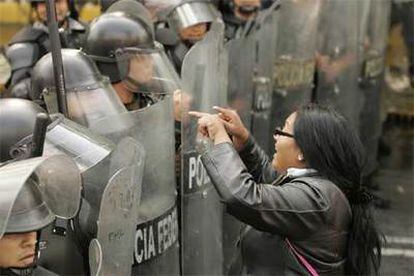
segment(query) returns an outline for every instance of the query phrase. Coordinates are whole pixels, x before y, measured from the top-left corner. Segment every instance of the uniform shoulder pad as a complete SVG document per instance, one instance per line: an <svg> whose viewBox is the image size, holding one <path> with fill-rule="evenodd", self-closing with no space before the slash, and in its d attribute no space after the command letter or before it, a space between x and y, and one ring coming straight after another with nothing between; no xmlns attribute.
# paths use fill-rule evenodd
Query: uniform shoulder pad
<svg viewBox="0 0 414 276"><path fill-rule="evenodd" d="M11 66L12 71L14 71L22 68L31 67L35 64L40 57L40 53L38 45L34 43L15 43L10 46L6 51L6 56L8 59Z"/></svg>
<svg viewBox="0 0 414 276"><path fill-rule="evenodd" d="M44 31L40 29L34 28L32 26L28 26L26 27L25 27L21 30L15 35L14 36L9 43L9 45L16 44L14 43L31 42L36 42L43 36L48 34Z"/></svg>

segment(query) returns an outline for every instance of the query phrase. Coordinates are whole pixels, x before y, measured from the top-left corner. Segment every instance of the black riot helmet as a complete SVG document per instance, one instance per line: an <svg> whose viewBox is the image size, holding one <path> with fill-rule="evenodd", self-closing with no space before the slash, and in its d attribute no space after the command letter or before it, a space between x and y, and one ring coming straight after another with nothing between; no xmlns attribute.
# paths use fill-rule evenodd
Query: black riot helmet
<svg viewBox="0 0 414 276"><path fill-rule="evenodd" d="M68 108L69 118L74 121L87 127L104 117L125 112L126 110L113 89L107 77L102 76L98 69L90 57L80 50L72 49L62 49L62 59ZM32 85L31 98L35 100L44 101L50 114L58 112L55 79L53 73L53 61L51 52L40 59L33 68L31 80Z"/></svg>
<svg viewBox="0 0 414 276"><path fill-rule="evenodd" d="M111 5L107 11L93 21L90 25L86 36L85 51L96 63L101 73L109 77L112 83L120 82L120 79L117 67L116 54L117 49L127 47L136 47L146 49L150 49L154 48L154 30L148 12L142 4L132 0L121 0Z"/></svg>
<svg viewBox="0 0 414 276"><path fill-rule="evenodd" d="M0 163L12 159L11 152L12 147L18 142L27 136L33 134L37 114L42 113L47 113L40 106L28 100L13 98L8 98L6 99L0 99Z"/></svg>
<svg viewBox="0 0 414 276"><path fill-rule="evenodd" d="M87 55L79 50L71 49L62 49L62 60L64 68L65 86L67 91L77 90L88 87L94 87L98 82L102 81L103 78L96 66ZM43 90L55 87L55 82L53 72L53 62L51 52L41 58L36 64L34 68L33 68L31 81L32 85L32 90L29 97L33 100L40 100L42 95Z"/></svg>

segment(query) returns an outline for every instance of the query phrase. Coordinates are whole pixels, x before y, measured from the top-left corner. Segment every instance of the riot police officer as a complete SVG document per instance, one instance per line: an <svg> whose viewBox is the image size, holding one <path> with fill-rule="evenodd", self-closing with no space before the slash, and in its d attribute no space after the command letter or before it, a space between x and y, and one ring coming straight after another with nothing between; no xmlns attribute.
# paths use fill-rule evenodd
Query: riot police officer
<svg viewBox="0 0 414 276"><path fill-rule="evenodd" d="M76 215L79 207L81 184L80 174L76 165L70 158L60 155L49 157L30 158L22 161L12 160L16 158L21 159L29 156L31 144L19 147L19 142L33 133L36 117L40 113L45 112L39 106L27 100L19 99L0 99L0 124L2 128L0 135L0 176L1 180L0 187L0 259L1 275L28 275L32 273L48 275L46 270L36 266L39 247L40 230L51 224L54 220L56 215L62 218L71 218Z"/></svg>
<svg viewBox="0 0 414 276"><path fill-rule="evenodd" d="M185 56L191 47L198 41L202 40L208 31L210 26L211 22L221 19L221 16L215 6L210 1L202 0L185 0L173 7L167 16L168 25L171 30L176 33L177 37L176 41L164 39L161 35L159 38L161 43L166 47L166 51L170 59L173 63L178 73L181 73L182 64Z"/></svg>
<svg viewBox="0 0 414 276"><path fill-rule="evenodd" d="M34 23L24 28L15 35L9 43L6 55L11 65L12 70L12 74L8 82L7 87L12 97L24 98L28 98L28 94L30 90L30 78L32 68L37 61L50 50L50 44L47 23L46 5L44 0L31 0L32 7L36 14L37 19ZM79 48L82 46L85 29L85 25L69 16L69 9L68 0L56 0L56 13L59 26L62 30L61 35L62 46L65 48Z"/></svg>
<svg viewBox="0 0 414 276"><path fill-rule="evenodd" d="M222 0L218 2L218 7L223 16L223 20L226 26L225 32L225 36L227 40L233 39L239 37L243 30L246 23L257 16L258 12L262 5L261 0L240 0L224 1Z"/></svg>
<svg viewBox="0 0 414 276"><path fill-rule="evenodd" d="M65 78L66 97L68 108L68 118L86 127L92 127L96 122L105 117L121 113L127 111L117 95L107 77L101 75L98 69L89 56L80 50L72 49L62 49L61 52ZM53 61L51 52L39 60L33 68L32 77L32 90L30 94L30 98L45 105L49 113L57 113L55 81L53 74Z"/></svg>
<svg viewBox="0 0 414 276"><path fill-rule="evenodd" d="M148 11L141 4L134 1L121 1L115 3L108 8L106 12L97 18L92 22L86 35L85 48L85 53L89 55L95 62L100 72L104 75L109 77L113 87L124 105L130 110L136 109L145 104L146 99L137 95L128 89L120 74L117 61L116 54L117 49L124 47L138 47L142 49L154 49L154 29Z"/></svg>
<svg viewBox="0 0 414 276"><path fill-rule="evenodd" d="M178 223L176 201L176 188L174 170L174 143L172 97L172 92L177 89L178 77L159 43L154 42L154 32L152 22L145 7L133 0L121 0L111 5L104 14L93 21L87 34L85 52L94 60L102 74L108 76L120 99L130 111L112 116L108 116L98 124L91 128L92 131L102 134L117 143L123 138L130 137L140 142L147 153L145 157L145 166L142 177L142 190L141 201L134 221L135 239L132 243L134 250L134 264L132 268L133 275L179 274ZM158 246L152 242L159 241Z"/></svg>
<svg viewBox="0 0 414 276"><path fill-rule="evenodd" d="M79 171L74 162L66 156L60 155L59 156L32 158L6 164L0 167L1 186L0 199L0 275L57 275L37 265L39 254L41 234L42 230L53 222L56 216L71 218L76 214L79 208L81 178Z"/></svg>

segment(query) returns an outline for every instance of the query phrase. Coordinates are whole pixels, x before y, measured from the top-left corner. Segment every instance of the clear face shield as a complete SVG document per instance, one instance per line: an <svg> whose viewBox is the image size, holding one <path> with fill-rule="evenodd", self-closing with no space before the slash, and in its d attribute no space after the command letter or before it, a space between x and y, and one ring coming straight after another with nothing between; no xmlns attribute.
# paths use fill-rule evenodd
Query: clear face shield
<svg viewBox="0 0 414 276"><path fill-rule="evenodd" d="M120 76L125 88L130 92L140 94L140 96L148 98L153 103L162 99L164 95L171 94L180 88L180 80L175 70L165 54L161 45L157 44L155 49L146 49L130 47L117 50L116 55Z"/></svg>
<svg viewBox="0 0 414 276"><path fill-rule="evenodd" d="M77 87L72 89L67 89L67 94L66 94L69 116L70 119L84 126L89 127L101 119L109 116L126 112L126 110L113 88L111 84L107 78L103 78L102 80L94 84L81 87ZM57 103L57 94L54 87L43 91L44 97L48 111L52 114L58 112Z"/></svg>

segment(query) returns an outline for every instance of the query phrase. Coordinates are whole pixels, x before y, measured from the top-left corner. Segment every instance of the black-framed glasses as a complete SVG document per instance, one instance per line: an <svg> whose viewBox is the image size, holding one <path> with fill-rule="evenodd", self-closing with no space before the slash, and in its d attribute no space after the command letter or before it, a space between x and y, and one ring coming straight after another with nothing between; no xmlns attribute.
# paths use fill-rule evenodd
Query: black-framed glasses
<svg viewBox="0 0 414 276"><path fill-rule="evenodd" d="M280 127L276 127L274 131L274 135L276 136L277 135L284 136L292 138L295 138L294 135L286 132L282 131Z"/></svg>

